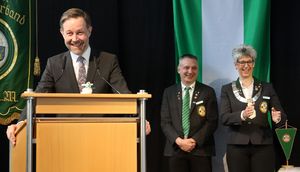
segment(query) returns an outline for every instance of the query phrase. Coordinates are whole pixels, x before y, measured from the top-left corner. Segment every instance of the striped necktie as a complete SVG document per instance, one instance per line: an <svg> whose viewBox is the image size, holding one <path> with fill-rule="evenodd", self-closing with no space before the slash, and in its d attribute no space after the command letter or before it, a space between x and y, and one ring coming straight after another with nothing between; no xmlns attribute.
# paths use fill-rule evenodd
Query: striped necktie
<svg viewBox="0 0 300 172"><path fill-rule="evenodd" d="M85 59L81 56L79 56L77 60L79 62L78 77L78 85L81 93L83 87L82 84L84 84L86 81L86 71L84 63Z"/></svg>
<svg viewBox="0 0 300 172"><path fill-rule="evenodd" d="M187 138L189 134L190 124L190 95L189 90L192 88L188 87L185 87L184 89L184 93L185 93L183 98L182 105L182 126L185 139L186 138Z"/></svg>

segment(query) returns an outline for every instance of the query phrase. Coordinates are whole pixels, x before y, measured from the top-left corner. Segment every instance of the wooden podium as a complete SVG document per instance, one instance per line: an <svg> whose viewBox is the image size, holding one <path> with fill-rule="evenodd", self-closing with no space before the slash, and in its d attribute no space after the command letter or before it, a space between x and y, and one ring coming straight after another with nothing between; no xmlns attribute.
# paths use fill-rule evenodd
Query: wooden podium
<svg viewBox="0 0 300 172"><path fill-rule="evenodd" d="M11 148L10 172L31 172L35 168L37 172L86 172L121 172L129 172L146 171L145 154L145 101L152 96L143 92L136 94L82 94L60 93L40 93L26 92L21 95L27 99L27 126L24 122L17 131L17 145ZM78 114L71 117L40 117L39 114L63 114ZM110 114L122 114L126 116L119 117L110 117ZM35 141L36 145L36 152L33 156L33 150L32 146ZM32 118L33 110L38 117ZM35 160L36 167L32 167L34 156ZM105 117L98 117L99 114L106 114ZM35 100L35 106L32 110L33 100ZM138 139L140 142L138 149ZM135 117L127 117L132 115ZM140 165L140 170L137 169ZM33 129L33 123L35 128Z"/></svg>

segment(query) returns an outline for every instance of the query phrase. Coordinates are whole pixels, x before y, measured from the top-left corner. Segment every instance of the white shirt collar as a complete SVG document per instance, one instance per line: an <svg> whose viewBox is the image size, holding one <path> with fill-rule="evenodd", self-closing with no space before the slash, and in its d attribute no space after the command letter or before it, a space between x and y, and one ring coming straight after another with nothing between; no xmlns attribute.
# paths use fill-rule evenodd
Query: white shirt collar
<svg viewBox="0 0 300 172"><path fill-rule="evenodd" d="M194 82L190 85L188 86L192 89L190 90L194 90L196 82L197 81ZM183 91L185 87L188 87L181 82L181 86Z"/></svg>
<svg viewBox="0 0 300 172"><path fill-rule="evenodd" d="M190 87L192 89L189 90L190 96L190 108L191 106L192 99L193 95L192 97L195 88L196 80L195 82L188 86L184 85L181 81L182 93L182 100L185 94L185 93L184 89L187 87Z"/></svg>
<svg viewBox="0 0 300 172"><path fill-rule="evenodd" d="M239 80L243 93L246 99L248 99L252 98L253 91L254 81L253 79L252 82L248 87L244 87L242 84L242 82L243 81Z"/></svg>
<svg viewBox="0 0 300 172"><path fill-rule="evenodd" d="M88 47L83 53L81 56L87 61L85 62L89 62L90 55L91 53L91 49L89 45ZM72 60L76 62L79 56L80 55L75 54L72 52L70 52Z"/></svg>

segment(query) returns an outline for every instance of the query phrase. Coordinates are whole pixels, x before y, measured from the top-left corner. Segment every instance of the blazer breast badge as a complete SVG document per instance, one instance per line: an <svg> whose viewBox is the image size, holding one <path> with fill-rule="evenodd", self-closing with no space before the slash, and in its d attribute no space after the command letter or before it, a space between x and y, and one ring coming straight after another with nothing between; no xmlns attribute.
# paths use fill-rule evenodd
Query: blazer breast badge
<svg viewBox="0 0 300 172"><path fill-rule="evenodd" d="M261 112L262 113L266 113L268 109L268 105L266 101L262 101L260 104L259 108Z"/></svg>
<svg viewBox="0 0 300 172"><path fill-rule="evenodd" d="M206 109L204 105L200 105L199 107L198 105L198 115L201 115L199 116L204 117L206 114Z"/></svg>

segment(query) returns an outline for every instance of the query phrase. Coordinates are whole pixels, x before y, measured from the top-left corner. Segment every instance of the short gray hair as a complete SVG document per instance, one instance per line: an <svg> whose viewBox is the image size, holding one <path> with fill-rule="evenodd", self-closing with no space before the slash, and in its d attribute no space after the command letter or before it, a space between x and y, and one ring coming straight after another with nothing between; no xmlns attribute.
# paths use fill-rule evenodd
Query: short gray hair
<svg viewBox="0 0 300 172"><path fill-rule="evenodd" d="M183 59L187 58L194 59L196 61L198 61L197 58L198 57L192 54L187 53L182 55L179 57L179 59L178 68L180 66Z"/></svg>
<svg viewBox="0 0 300 172"><path fill-rule="evenodd" d="M243 56L247 56L252 58L252 59L254 63L257 55L256 51L252 46L243 44L233 49L232 54L232 58L233 56L234 63L237 63L238 59Z"/></svg>

